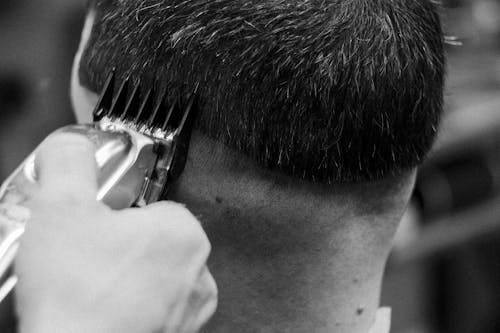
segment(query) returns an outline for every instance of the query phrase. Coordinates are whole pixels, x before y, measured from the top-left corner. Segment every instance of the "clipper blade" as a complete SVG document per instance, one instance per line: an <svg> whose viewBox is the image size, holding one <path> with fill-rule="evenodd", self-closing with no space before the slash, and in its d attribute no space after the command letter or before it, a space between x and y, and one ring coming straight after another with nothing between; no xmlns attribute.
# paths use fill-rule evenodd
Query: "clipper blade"
<svg viewBox="0 0 500 333"><path fill-rule="evenodd" d="M158 92L152 87L146 90L139 83L135 84L128 78L123 80L114 95L116 78L114 70L107 78L93 114L95 122L109 122L120 125L144 135L152 137L158 140L158 159L157 174L167 171L168 176L159 178L167 178L169 182L176 180L184 170L192 130L198 110L197 96L198 92L198 84L188 96L179 95L172 103L168 101L169 92L166 88ZM168 140L168 150L164 147L163 140Z"/></svg>
<svg viewBox="0 0 500 333"><path fill-rule="evenodd" d="M114 70L108 77L104 85L103 89L93 113L94 121L99 121L106 117L113 120L133 124L135 128L142 128L143 131L152 133L156 129L177 136L182 137L191 132L194 121L198 110L197 100L197 94L199 85L196 85L194 90L189 95L185 96L179 95L174 101L169 103L167 99L168 95L168 89L162 89L158 94L153 88L149 88L143 95L140 83L136 84L132 84L129 78L124 79L117 91L116 96L114 94L116 77Z"/></svg>

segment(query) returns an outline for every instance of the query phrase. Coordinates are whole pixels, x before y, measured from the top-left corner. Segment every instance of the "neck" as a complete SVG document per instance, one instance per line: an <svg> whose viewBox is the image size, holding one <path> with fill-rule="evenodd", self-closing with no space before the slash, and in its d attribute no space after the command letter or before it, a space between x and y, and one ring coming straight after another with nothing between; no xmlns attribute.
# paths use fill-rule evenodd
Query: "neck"
<svg viewBox="0 0 500 333"><path fill-rule="evenodd" d="M413 173L400 178L361 184L338 184L327 186L306 183L273 174L261 169L243 156L229 152L220 145L194 137L184 173L171 192L171 199L184 203L199 217L212 244L212 252L209 267L219 286L219 306L215 316L203 332L327 332L366 333L373 323L378 305L381 281L392 238L410 195L413 183Z"/></svg>
<svg viewBox="0 0 500 333"><path fill-rule="evenodd" d="M314 232L305 232L302 239L288 237L288 242L262 248L262 243L258 241L260 249L246 245L240 241L238 245L215 238L213 242L213 252L210 267L219 285L220 302L217 314L205 332L360 332L367 333L373 322L378 305L381 282L389 245L379 246L383 244L390 244L387 234L384 240L370 228L352 229L340 233L337 229L333 235L326 227ZM247 242L252 242L252 237L246 234ZM207 232L212 235L210 227Z"/></svg>

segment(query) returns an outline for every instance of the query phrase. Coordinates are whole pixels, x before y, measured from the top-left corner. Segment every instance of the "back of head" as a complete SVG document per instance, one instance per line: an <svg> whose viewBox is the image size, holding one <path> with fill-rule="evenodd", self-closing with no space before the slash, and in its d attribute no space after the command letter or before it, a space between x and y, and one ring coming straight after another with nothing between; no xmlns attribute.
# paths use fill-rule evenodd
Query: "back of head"
<svg viewBox="0 0 500 333"><path fill-rule="evenodd" d="M81 61L79 73L82 85L99 92L108 73L114 68L121 77L131 76L135 80L170 88L172 97L181 89L191 90L198 83L202 111L196 125L203 133L250 157L262 167L277 170L291 176L322 183L376 180L405 172L420 163L430 148L435 137L441 112L444 69L443 42L439 17L435 3L430 0L266 0L195 0L147 1L125 0L95 0L90 3L96 14L96 22Z"/></svg>
<svg viewBox="0 0 500 333"><path fill-rule="evenodd" d="M210 267L220 287L219 311L206 331L221 332L367 332L377 307L380 283L392 236L411 193L413 171L429 150L435 137L442 108L444 66L443 41L437 5L431 0L91 0L93 29L88 42L83 43L79 72L80 84L95 92L100 91L109 72L115 68L120 79L127 77L158 89L169 88L171 98L198 85L201 111L184 173L171 194L174 199L184 203L200 217L213 246Z"/></svg>

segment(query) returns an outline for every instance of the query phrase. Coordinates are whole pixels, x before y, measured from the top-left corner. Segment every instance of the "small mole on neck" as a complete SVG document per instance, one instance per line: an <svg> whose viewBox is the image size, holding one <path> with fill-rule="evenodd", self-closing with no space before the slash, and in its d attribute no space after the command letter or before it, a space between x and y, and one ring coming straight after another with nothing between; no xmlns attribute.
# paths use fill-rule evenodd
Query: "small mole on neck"
<svg viewBox="0 0 500 333"><path fill-rule="evenodd" d="M220 197L216 196L215 199L216 203L221 204L223 201L224 200Z"/></svg>
<svg viewBox="0 0 500 333"><path fill-rule="evenodd" d="M359 316L363 314L364 310L364 309L363 307L359 307L356 311L357 316Z"/></svg>

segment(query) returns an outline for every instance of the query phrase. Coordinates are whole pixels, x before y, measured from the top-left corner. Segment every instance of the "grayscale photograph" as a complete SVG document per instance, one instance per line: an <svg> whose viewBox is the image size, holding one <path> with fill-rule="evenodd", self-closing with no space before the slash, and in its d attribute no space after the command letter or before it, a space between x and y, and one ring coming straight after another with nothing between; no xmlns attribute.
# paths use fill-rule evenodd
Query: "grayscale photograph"
<svg viewBox="0 0 500 333"><path fill-rule="evenodd" d="M0 0L0 333L500 333L500 0Z"/></svg>

